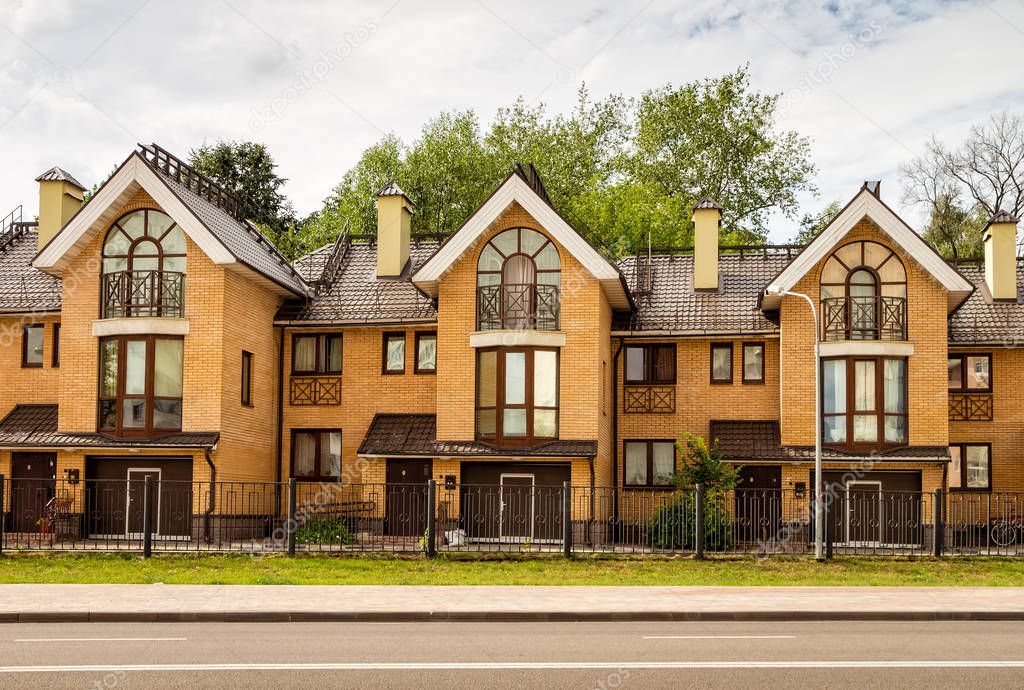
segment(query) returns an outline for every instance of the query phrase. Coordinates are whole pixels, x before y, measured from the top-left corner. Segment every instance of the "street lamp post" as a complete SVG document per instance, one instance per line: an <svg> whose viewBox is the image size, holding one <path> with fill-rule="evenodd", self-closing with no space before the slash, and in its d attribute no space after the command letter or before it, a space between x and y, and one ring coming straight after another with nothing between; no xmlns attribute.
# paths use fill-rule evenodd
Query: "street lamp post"
<svg viewBox="0 0 1024 690"><path fill-rule="evenodd" d="M824 560L824 536L825 532L824 519L825 514L823 496L822 456L820 382L820 348L818 331L819 327L816 308L813 300L806 294L793 292L780 289L774 286L769 286L765 292L772 295L799 297L806 301L811 310L814 327L814 373L815 395L815 463L814 513L815 521L815 558L820 561Z"/></svg>

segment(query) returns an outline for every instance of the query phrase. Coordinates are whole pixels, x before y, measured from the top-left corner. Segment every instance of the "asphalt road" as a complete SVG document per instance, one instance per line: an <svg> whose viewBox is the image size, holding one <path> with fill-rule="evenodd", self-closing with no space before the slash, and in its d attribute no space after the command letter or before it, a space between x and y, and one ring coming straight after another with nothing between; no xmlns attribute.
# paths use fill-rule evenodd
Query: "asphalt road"
<svg viewBox="0 0 1024 690"><path fill-rule="evenodd" d="M426 623L410 624L264 623L0 624L0 688L192 688L313 687L394 688L501 688L804 687L1024 687L1024 622L938 622L694 623Z"/></svg>

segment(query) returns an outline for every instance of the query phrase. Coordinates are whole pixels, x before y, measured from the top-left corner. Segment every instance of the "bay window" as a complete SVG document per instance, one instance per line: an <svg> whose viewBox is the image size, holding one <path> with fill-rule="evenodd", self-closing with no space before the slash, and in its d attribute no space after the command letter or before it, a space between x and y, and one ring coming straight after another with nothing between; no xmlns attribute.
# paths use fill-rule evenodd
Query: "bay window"
<svg viewBox="0 0 1024 690"><path fill-rule="evenodd" d="M907 444L907 360L897 358L838 358L822 360L822 435L824 444L862 450Z"/></svg>
<svg viewBox="0 0 1024 690"><path fill-rule="evenodd" d="M553 349L533 348L491 348L477 351L477 399L476 434L478 439L509 445L528 445L536 442L555 439L558 434L558 351Z"/></svg>
<svg viewBox="0 0 1024 690"><path fill-rule="evenodd" d="M99 421L99 430L120 435L142 437L181 430L183 367L183 342L182 338L146 336L120 336L100 340Z"/></svg>

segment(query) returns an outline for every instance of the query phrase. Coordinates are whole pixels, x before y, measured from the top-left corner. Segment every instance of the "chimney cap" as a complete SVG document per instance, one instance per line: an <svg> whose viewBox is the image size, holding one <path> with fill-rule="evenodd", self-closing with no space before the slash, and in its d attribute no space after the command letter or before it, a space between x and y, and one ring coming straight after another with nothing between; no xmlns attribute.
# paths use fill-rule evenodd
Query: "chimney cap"
<svg viewBox="0 0 1024 690"><path fill-rule="evenodd" d="M412 201L398 185L394 180L390 181L376 193L375 197L399 196L403 197L410 205L415 206Z"/></svg>
<svg viewBox="0 0 1024 690"><path fill-rule="evenodd" d="M85 187L69 173L60 167L55 166L34 179L38 182L49 181L55 181L66 182L73 185L79 189L84 191Z"/></svg>
<svg viewBox="0 0 1024 690"><path fill-rule="evenodd" d="M1020 221L1016 216L1009 212L1002 210L998 210L992 217L989 222L989 224L1004 223L1011 223L1016 224Z"/></svg>
<svg viewBox="0 0 1024 690"><path fill-rule="evenodd" d="M710 197L705 197L694 205L693 211L704 209L714 209L720 211L724 208L716 202Z"/></svg>
<svg viewBox="0 0 1024 690"><path fill-rule="evenodd" d="M865 189L875 197L880 199L880 192L881 180L866 180L863 185L863 189Z"/></svg>

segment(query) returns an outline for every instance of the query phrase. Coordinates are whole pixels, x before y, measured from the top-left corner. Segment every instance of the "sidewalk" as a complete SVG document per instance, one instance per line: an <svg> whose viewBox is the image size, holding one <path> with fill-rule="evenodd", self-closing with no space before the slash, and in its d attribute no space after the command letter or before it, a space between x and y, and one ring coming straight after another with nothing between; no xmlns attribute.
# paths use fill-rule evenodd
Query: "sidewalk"
<svg viewBox="0 0 1024 690"><path fill-rule="evenodd" d="M23 585L0 585L0 622L176 621L521 621L896 620L1024 620L1024 588L882 587L692 587L411 586L397 587L382 586L110 585Z"/></svg>

